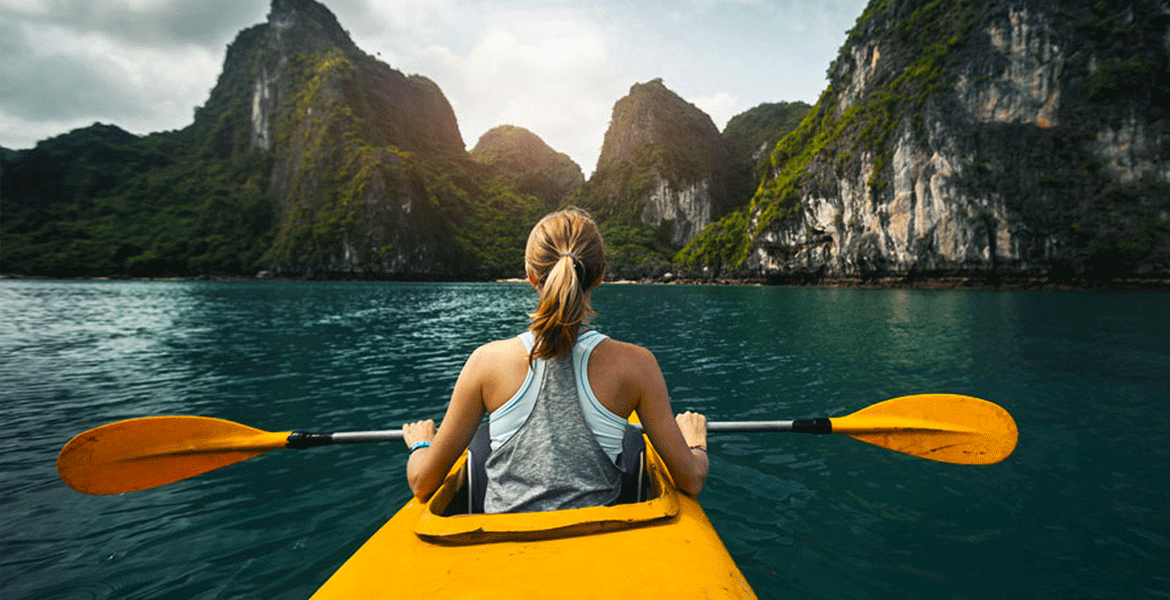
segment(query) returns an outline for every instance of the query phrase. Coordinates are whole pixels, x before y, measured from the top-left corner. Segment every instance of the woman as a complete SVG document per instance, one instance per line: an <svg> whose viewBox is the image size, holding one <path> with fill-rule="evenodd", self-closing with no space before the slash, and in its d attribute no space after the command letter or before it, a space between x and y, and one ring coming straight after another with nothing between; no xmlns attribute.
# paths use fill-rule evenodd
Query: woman
<svg viewBox="0 0 1170 600"><path fill-rule="evenodd" d="M620 472L615 463L627 419L636 409L646 434L664 460L678 488L692 495L699 494L708 473L705 416L688 412L673 418L665 381L654 356L642 347L613 340L589 328L591 290L602 282L605 272L605 245L593 220L583 211L572 209L546 215L530 232L525 253L526 275L540 297L528 331L518 337L488 343L474 351L459 374L441 429L436 433L433 419L403 425L404 441L412 450L407 466L408 483L417 498L429 498L471 440L484 415L489 414L492 453L487 460L486 512L523 512L604 505L615 500L620 490Z"/></svg>

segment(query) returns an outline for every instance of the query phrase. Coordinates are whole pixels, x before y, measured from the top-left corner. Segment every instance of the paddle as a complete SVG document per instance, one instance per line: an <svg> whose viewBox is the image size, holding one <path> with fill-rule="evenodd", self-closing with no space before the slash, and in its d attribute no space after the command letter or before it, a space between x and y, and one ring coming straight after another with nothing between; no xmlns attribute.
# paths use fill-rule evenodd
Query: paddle
<svg viewBox="0 0 1170 600"><path fill-rule="evenodd" d="M188 416L166 416L134 419L104 425L77 435L61 449L57 463L60 478L73 489L87 494L102 495L143 490L182 480L281 448L301 449L336 444L401 441L401 430L339 433L267 432L222 419ZM842 433L874 445L936 461L963 464L990 464L1003 460L1016 448L1017 428L1009 413L995 404L972 397L946 394L928 394L902 397L875 404L844 417L786 421L708 422L708 432L787 431L801 433Z"/></svg>
<svg viewBox="0 0 1170 600"><path fill-rule="evenodd" d="M844 417L786 421L728 422L708 422L708 432L739 432L786 431L817 434L840 433L877 446L935 461L959 464L993 464L1001 461L1011 454L1017 444L1018 432L1015 422L1007 411L993 403L973 397L949 394L923 394L896 398L872 405Z"/></svg>

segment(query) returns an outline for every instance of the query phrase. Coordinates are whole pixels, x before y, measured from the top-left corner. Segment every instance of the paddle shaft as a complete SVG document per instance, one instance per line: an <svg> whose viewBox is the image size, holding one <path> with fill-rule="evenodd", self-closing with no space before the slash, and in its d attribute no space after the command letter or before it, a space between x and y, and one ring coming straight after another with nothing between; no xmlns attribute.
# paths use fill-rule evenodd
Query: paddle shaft
<svg viewBox="0 0 1170 600"><path fill-rule="evenodd" d="M770 421L716 421L707 423L707 433L740 433L763 432L785 432L825 434L832 433L831 419L825 418Z"/></svg>
<svg viewBox="0 0 1170 600"><path fill-rule="evenodd" d="M808 433L832 433L830 421L825 417L816 419L769 421L716 421L707 423L707 433L716 433L785 432ZM401 430L344 432L330 433L290 432L287 447L293 449L300 449L339 444L381 443L386 442L401 441L403 437ZM642 425L636 423L632 425L641 431Z"/></svg>
<svg viewBox="0 0 1170 600"><path fill-rule="evenodd" d="M376 443L402 441L403 435L402 430L386 430L382 431L368 431L327 433L295 432L289 434L287 447L293 449L301 449L338 444Z"/></svg>

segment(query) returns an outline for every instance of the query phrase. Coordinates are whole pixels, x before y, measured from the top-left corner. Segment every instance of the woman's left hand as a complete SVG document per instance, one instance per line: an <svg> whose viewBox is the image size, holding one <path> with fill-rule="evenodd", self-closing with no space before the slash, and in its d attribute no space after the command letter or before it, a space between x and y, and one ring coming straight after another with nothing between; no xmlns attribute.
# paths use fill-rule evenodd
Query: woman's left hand
<svg viewBox="0 0 1170 600"><path fill-rule="evenodd" d="M692 448L700 447L705 451L707 447L707 443L706 436L707 432L706 427L707 420L704 414L687 411L676 416L676 421L687 445Z"/></svg>
<svg viewBox="0 0 1170 600"><path fill-rule="evenodd" d="M408 448L421 441L432 442L436 434L436 430L435 423L433 419L426 420L409 423L403 425L403 440Z"/></svg>

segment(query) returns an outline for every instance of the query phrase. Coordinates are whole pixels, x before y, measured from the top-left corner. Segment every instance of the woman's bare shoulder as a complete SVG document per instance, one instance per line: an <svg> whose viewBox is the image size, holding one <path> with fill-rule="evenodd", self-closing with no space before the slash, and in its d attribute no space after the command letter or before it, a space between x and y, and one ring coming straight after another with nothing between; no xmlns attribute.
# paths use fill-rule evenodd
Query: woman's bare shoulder
<svg viewBox="0 0 1170 600"><path fill-rule="evenodd" d="M599 344L595 350L589 364L589 375L590 381L603 404L617 415L628 415L642 403L648 400L653 403L660 398L666 398L665 384L661 370L655 357L651 351L639 345L610 338Z"/></svg>
<svg viewBox="0 0 1170 600"><path fill-rule="evenodd" d="M598 347L610 360L618 364L628 365L636 371L652 366L657 368L657 360L651 351L639 345L614 339L609 337Z"/></svg>
<svg viewBox="0 0 1170 600"><path fill-rule="evenodd" d="M472 354L470 360L483 360L498 364L499 362L510 358L523 357L527 361L527 354L523 342L517 337L492 341L479 346Z"/></svg>

